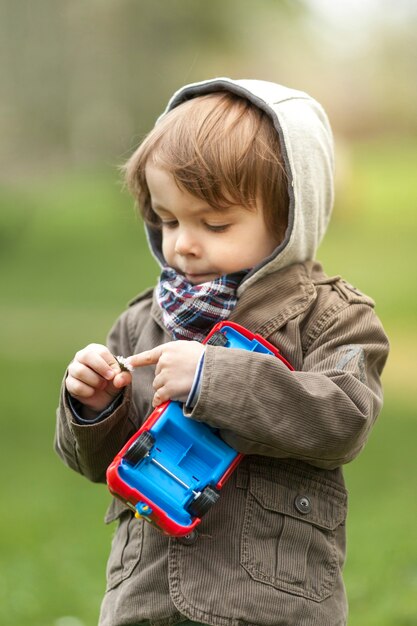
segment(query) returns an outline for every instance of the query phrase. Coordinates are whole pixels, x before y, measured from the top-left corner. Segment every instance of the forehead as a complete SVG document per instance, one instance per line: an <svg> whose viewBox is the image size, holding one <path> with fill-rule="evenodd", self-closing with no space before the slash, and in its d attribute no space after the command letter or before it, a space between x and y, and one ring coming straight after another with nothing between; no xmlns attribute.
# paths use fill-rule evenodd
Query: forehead
<svg viewBox="0 0 417 626"><path fill-rule="evenodd" d="M193 195L191 193L179 186L173 176L166 170L152 163L148 163L145 169L146 181L150 192L152 207L157 213L184 211L191 212L196 215L202 215L210 213L231 215L247 209L239 205L233 204L227 207L215 207L211 205L203 199Z"/></svg>
<svg viewBox="0 0 417 626"><path fill-rule="evenodd" d="M175 206L189 206L191 203L196 209L205 210L209 209L208 205L179 186L172 175L164 169L153 164L147 164L145 170L146 181L148 186L152 201L152 205L154 209L165 210L169 210Z"/></svg>

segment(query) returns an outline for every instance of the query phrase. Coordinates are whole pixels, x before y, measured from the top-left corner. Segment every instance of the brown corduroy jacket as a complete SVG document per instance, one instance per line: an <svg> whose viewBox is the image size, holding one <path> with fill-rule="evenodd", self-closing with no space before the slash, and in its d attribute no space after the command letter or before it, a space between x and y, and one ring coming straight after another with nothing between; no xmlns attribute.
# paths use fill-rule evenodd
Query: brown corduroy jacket
<svg viewBox="0 0 417 626"><path fill-rule="evenodd" d="M102 605L100 626L120 626L148 620L155 626L166 626L189 619L217 626L340 626L346 623L347 607L341 572L345 556L345 527L347 496L341 466L355 458L363 447L382 404L380 377L388 352L388 341L372 307L374 302L338 277L328 278L316 262L297 264L265 276L244 291L230 318L276 345L297 371L291 372L278 360L256 353L210 346L206 349L201 391L190 417L220 428L224 439L247 456L226 484L216 505L201 521L199 538L191 546L167 537L137 518L121 503L113 500L106 517L106 522L119 521L108 564L106 593ZM104 482L107 466L125 442L132 435L151 411L153 368L145 368L135 374L132 388L126 390L121 404L109 417L91 425L80 425L72 413L63 386L57 422L56 450L69 466L93 481ZM114 354L131 355L170 340L150 290L137 299L118 320L109 336L109 346Z"/></svg>

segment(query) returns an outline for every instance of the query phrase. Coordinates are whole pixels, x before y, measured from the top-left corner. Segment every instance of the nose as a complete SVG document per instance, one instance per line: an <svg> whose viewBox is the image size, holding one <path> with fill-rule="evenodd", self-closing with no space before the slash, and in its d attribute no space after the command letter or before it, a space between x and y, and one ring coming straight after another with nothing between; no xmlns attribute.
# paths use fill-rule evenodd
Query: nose
<svg viewBox="0 0 417 626"><path fill-rule="evenodd" d="M178 234L175 244L175 251L178 255L185 256L193 255L194 256L198 256L198 251L199 247L197 239L194 235L190 229L182 228Z"/></svg>

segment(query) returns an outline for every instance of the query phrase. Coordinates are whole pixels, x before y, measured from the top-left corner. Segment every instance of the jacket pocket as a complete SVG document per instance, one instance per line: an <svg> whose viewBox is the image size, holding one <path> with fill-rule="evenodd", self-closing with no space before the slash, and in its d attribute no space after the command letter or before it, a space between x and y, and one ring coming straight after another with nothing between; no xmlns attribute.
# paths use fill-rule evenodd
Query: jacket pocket
<svg viewBox="0 0 417 626"><path fill-rule="evenodd" d="M143 521L135 518L133 512L128 509L116 506L110 509L106 517L107 524L118 519L118 527L112 541L111 550L107 565L107 591L114 588L129 577L140 560L142 548L143 526Z"/></svg>
<svg viewBox="0 0 417 626"><path fill-rule="evenodd" d="M317 601L321 601L332 594L343 558L344 542L344 525L347 507L347 495L345 490L306 476L288 475L284 481L281 473L279 483L266 473L250 473L241 542L241 564L255 581L265 583L283 591Z"/></svg>

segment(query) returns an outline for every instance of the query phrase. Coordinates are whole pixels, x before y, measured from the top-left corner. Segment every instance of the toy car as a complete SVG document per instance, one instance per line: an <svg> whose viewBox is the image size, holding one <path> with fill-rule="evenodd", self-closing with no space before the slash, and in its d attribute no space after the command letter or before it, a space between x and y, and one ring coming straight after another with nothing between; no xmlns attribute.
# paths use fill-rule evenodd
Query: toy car
<svg viewBox="0 0 417 626"><path fill-rule="evenodd" d="M157 407L116 456L107 471L107 483L111 493L126 503L136 514L157 527L165 534L178 537L190 537L205 514L219 498L221 489L243 456L222 440L217 429L184 416L182 403L169 401ZM222 346L228 348L238 348L273 355L292 368L275 347L261 337L234 323L226 321L218 323L202 343Z"/></svg>

